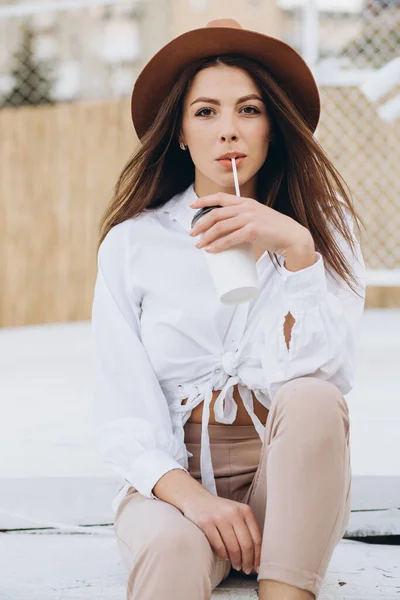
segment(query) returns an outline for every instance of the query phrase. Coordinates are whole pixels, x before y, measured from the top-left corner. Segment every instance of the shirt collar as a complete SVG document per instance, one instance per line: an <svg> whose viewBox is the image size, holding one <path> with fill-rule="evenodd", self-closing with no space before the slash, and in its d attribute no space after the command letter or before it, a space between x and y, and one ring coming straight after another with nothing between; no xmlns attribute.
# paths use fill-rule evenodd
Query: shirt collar
<svg viewBox="0 0 400 600"><path fill-rule="evenodd" d="M161 212L168 214L169 218L176 221L188 232L191 230L191 223L194 216L199 209L190 207L189 204L198 198L198 197L194 189L194 182L188 188L172 197L166 204L161 207Z"/></svg>

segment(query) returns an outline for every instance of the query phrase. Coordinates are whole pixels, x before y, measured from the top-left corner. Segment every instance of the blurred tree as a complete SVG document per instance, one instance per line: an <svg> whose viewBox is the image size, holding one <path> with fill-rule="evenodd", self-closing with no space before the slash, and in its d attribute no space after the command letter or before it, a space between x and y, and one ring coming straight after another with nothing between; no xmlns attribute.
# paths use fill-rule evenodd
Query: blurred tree
<svg viewBox="0 0 400 600"><path fill-rule="evenodd" d="M14 85L10 92L6 95L2 102L2 106L15 106L30 105L53 104L54 102L51 97L51 89L54 82L54 79L49 65L45 65L35 60L33 50L34 34L28 25L24 25L21 46L14 54L15 66L11 73L14 80Z"/></svg>

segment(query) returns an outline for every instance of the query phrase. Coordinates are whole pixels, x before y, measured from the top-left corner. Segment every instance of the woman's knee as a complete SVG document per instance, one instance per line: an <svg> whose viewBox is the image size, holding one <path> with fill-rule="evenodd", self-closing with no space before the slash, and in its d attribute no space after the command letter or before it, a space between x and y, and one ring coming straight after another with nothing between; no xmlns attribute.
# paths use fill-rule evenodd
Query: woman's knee
<svg viewBox="0 0 400 600"><path fill-rule="evenodd" d="M216 556L205 534L194 524L184 517L178 528L168 527L154 535L146 544L146 552L158 565L162 562L164 570L169 577L175 572L178 578L182 579L182 573L196 585L205 586L205 589L214 589L224 579L228 576L231 566L229 561L223 561Z"/></svg>
<svg viewBox="0 0 400 600"><path fill-rule="evenodd" d="M177 560L179 565L180 557L193 556L193 550L196 556L210 558L212 551L211 547L204 533L193 523L182 515L180 511L168 503L159 503L153 500L148 500L138 504L133 503L125 508L120 517L117 525L114 529L117 537L123 544L129 548L133 557L145 554L151 557L163 556L163 560L172 563Z"/></svg>
<svg viewBox="0 0 400 600"><path fill-rule="evenodd" d="M205 558L209 560L212 554L212 549L205 534L192 522L182 516L182 520L180 521L179 525L173 526L166 524L166 526L152 535L147 541L147 548L150 552L165 556L170 556L172 562L177 561L182 562L182 558L189 556L195 557L201 560Z"/></svg>
<svg viewBox="0 0 400 600"><path fill-rule="evenodd" d="M292 415L298 424L303 421L320 427L335 428L343 424L347 432L349 425L349 411L347 403L345 399L337 386L330 382L314 377L301 377L286 382L278 391L275 397L275 401L284 411L286 415Z"/></svg>

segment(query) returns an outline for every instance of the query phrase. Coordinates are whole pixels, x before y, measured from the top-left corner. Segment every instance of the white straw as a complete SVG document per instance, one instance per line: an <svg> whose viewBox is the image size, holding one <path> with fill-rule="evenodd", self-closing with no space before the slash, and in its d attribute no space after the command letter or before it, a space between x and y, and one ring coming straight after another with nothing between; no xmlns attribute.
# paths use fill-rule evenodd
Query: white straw
<svg viewBox="0 0 400 600"><path fill-rule="evenodd" d="M240 192L238 179L235 158L232 158L231 160L232 162L234 179L236 195L239 196L240 196Z"/></svg>

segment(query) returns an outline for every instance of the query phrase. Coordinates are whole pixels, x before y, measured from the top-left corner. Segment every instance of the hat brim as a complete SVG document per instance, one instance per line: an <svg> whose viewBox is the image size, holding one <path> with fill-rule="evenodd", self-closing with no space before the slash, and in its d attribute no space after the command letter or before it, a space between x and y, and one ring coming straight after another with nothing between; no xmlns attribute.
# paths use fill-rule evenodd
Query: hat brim
<svg viewBox="0 0 400 600"><path fill-rule="evenodd" d="M153 122L161 106L183 69L200 59L223 54L237 54L252 58L263 64L284 90L299 111L313 133L318 125L320 110L320 100L318 88L311 70L299 54L290 46L281 40L256 32L240 28L222 27L203 27L185 33L174 39L158 51L143 68L136 81L132 92L131 105L132 120L139 139L141 139Z"/></svg>

